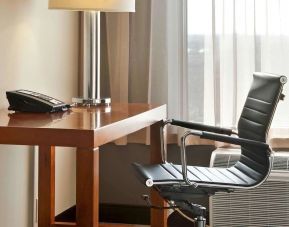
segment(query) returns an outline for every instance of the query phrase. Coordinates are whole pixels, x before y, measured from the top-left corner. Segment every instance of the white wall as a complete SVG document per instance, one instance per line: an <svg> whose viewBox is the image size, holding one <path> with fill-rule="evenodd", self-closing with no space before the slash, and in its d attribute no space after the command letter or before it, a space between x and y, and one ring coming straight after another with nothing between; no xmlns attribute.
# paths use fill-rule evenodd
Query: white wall
<svg viewBox="0 0 289 227"><path fill-rule="evenodd" d="M0 5L0 108L7 108L8 104L6 100L5 91L10 90L23 88L38 91L61 99L65 101L70 101L71 97L77 95L78 51L78 18L77 13L73 12L55 11L47 9L48 0L1 0ZM0 213L1 227L32 227L33 187L33 148L24 146L8 146L0 145ZM57 163L59 172L62 172L59 166L64 166L62 159L69 159L65 169L69 169L74 161L69 152L57 152L58 159ZM57 209L67 206L67 202L72 200L74 195L70 194L66 197L64 204L58 203ZM57 178L59 182L68 178L60 174ZM66 170L66 176L70 176L71 172ZM62 197L59 193L55 196ZM57 188L63 188L60 184Z"/></svg>

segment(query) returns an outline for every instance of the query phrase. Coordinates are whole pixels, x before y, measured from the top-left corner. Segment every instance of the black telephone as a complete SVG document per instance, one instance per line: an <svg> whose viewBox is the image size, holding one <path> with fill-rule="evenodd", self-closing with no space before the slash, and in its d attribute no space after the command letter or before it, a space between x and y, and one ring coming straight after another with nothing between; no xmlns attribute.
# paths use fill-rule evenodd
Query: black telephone
<svg viewBox="0 0 289 227"><path fill-rule="evenodd" d="M70 107L71 106L59 100L39 93L27 90L16 90L14 91L7 91L6 94L9 104L10 105L8 109L10 110L24 112L35 112L44 113L51 112L49 113L56 112L60 112L67 111Z"/></svg>

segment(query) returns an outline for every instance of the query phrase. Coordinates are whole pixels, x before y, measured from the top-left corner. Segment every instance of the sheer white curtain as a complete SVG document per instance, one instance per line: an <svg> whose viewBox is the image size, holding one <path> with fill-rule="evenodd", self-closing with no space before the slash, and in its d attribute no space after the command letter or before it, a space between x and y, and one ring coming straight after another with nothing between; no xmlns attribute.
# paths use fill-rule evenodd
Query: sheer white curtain
<svg viewBox="0 0 289 227"><path fill-rule="evenodd" d="M236 126L237 121L250 85L254 71L262 71L285 75L289 76L289 69L288 65L289 53L289 0L188 0L187 14L188 28L188 71L187 86L184 86L184 91L188 93L188 100L189 106L187 116L187 120L197 121L230 127ZM280 102L273 123L273 127L280 127L289 128L289 95L284 102ZM284 94L288 94L288 83L285 87Z"/></svg>
<svg viewBox="0 0 289 227"><path fill-rule="evenodd" d="M230 127L235 127L252 79L253 71L261 71L282 74L289 76L289 34L289 0L149 0L145 1L136 0L137 12L131 15L120 23L115 17L116 27L126 26L125 37L121 43L125 43L125 49L120 47L119 51L125 51L125 54L109 54L116 58L114 62L110 67L114 67L116 71L110 70L110 77L119 76L116 85L121 86L125 82L126 99L131 102L168 103L168 117ZM273 124L275 128L281 127L289 129L289 93L284 102L280 102ZM116 30L111 40L117 40L121 33ZM287 138L289 135L279 130L278 137ZM288 92L289 85L284 90L285 96ZM108 48L114 53L117 48ZM123 70L119 74L119 64ZM111 84L111 92L115 92L112 86ZM127 64L122 64L126 58ZM173 130L171 134L177 134ZM120 96L118 91L116 97ZM129 45L129 55L127 49Z"/></svg>

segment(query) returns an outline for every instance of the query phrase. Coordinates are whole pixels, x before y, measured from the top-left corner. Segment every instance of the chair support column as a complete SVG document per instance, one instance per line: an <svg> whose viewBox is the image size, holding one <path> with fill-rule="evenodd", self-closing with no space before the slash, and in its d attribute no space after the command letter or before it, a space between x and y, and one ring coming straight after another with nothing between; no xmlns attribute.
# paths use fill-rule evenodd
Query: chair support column
<svg viewBox="0 0 289 227"><path fill-rule="evenodd" d="M185 210L189 212L195 217L197 217L194 219L195 223L195 227L205 227L206 225L206 218L205 220L206 214L206 208L200 205L188 202L189 201L184 201L182 202L176 202L176 205Z"/></svg>
<svg viewBox="0 0 289 227"><path fill-rule="evenodd" d="M206 225L206 219L202 216L197 216L199 217L195 218L195 226L198 227L205 227Z"/></svg>

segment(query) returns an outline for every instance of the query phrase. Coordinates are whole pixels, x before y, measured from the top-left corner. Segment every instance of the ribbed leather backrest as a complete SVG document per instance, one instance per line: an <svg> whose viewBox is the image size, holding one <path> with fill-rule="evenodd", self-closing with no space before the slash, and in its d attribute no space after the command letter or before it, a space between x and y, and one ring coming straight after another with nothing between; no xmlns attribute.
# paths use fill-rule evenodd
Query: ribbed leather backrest
<svg viewBox="0 0 289 227"><path fill-rule="evenodd" d="M286 81L286 77L263 73L254 73L253 78L253 82L251 87L242 112L238 124L238 134L240 138L244 138L248 139L255 140L262 142L266 142L268 130L269 130L273 116L279 100L282 91L283 85ZM252 169L259 173L264 174L265 171L268 171L269 160L267 151L261 150L256 150L251 147L250 148L242 146L242 155L239 163L235 164L240 168L247 168Z"/></svg>

